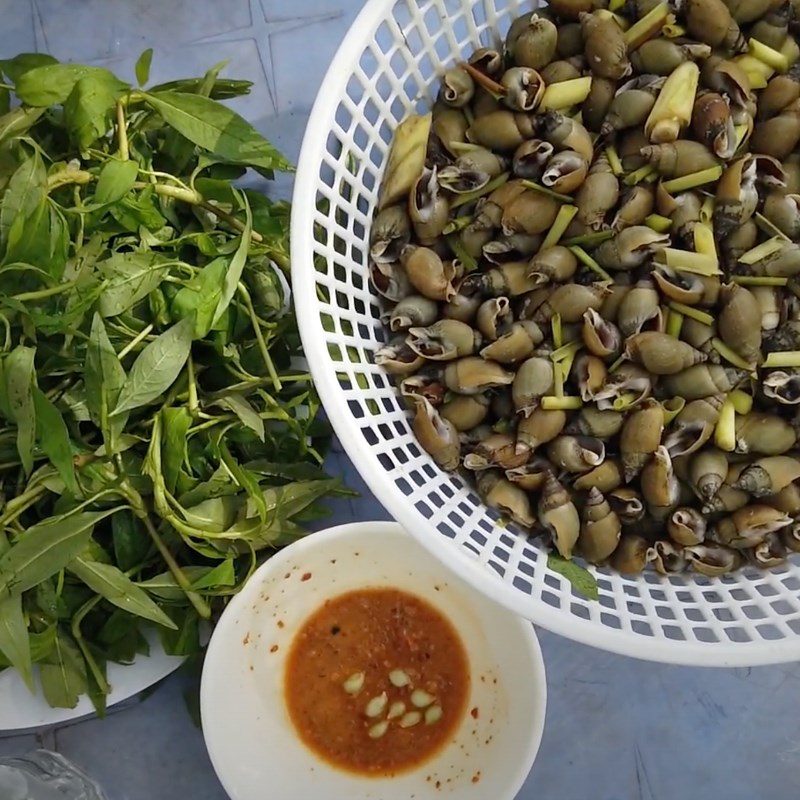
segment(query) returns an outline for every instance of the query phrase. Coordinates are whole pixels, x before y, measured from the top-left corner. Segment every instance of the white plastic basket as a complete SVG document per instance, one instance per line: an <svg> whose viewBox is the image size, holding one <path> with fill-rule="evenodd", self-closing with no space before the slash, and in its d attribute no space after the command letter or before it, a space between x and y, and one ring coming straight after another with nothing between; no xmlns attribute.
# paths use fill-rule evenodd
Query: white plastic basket
<svg viewBox="0 0 800 800"><path fill-rule="evenodd" d="M662 577L652 571L633 579L602 569L594 570L599 584L600 601L585 600L561 576L548 569L546 552L513 526L503 527L461 477L443 472L416 443L407 414L388 376L373 363L372 353L386 341L378 302L368 286L367 240L393 129L409 113L431 107L442 71L480 46L499 45L513 18L534 5L516 0L370 0L349 31L322 84L305 136L296 180L292 230L294 295L306 354L329 418L354 464L379 500L420 541L479 590L515 612L551 630L584 643L625 654L667 662L724 666L770 663L800 659L800 565L793 563L767 573L749 569L717 579L689 576Z"/></svg>

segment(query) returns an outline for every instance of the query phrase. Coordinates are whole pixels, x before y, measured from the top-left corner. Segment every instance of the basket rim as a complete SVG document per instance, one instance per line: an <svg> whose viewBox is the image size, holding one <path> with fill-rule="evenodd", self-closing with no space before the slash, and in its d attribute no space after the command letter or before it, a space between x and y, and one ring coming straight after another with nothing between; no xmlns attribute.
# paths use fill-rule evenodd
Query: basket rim
<svg viewBox="0 0 800 800"><path fill-rule="evenodd" d="M297 167L292 202L291 237L291 272L294 302L300 336L311 373L327 415L344 451L378 500L421 545L484 596L549 631L581 643L619 654L657 662L691 666L741 667L800 661L800 637L744 642L706 642L669 639L605 626L553 607L526 594L505 581L485 564L442 536L394 484L382 479L383 470L374 451L362 441L361 433L342 398L335 368L323 340L324 333L317 305L313 246L314 202L317 192L320 154L324 152L332 120L358 57L399 0L368 0L346 34L321 83L306 126Z"/></svg>

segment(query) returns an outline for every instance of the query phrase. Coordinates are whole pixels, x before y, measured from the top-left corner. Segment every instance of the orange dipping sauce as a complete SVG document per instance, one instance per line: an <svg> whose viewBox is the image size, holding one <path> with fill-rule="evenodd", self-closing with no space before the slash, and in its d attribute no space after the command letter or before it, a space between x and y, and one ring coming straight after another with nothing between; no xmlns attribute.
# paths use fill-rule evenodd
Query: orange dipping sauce
<svg viewBox="0 0 800 800"><path fill-rule="evenodd" d="M329 600L307 619L293 641L285 672L285 697L290 717L302 741L321 758L338 767L370 776L384 777L422 764L448 742L464 714L471 680L465 649L455 628L439 611L417 596L395 589L376 588L353 591Z"/></svg>

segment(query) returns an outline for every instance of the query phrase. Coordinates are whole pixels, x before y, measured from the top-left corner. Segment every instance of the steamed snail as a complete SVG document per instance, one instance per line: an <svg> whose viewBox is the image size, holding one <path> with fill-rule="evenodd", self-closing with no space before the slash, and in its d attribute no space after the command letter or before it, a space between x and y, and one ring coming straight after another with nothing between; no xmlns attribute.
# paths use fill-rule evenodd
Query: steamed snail
<svg viewBox="0 0 800 800"><path fill-rule="evenodd" d="M550 5L515 19L501 49L483 48L445 72L431 113L407 118L396 131L370 236L370 278L383 303L389 335L374 360L393 376L407 402L418 441L441 467L471 475L480 497L532 536L543 536L558 553L633 574L649 566L664 575L690 570L712 578L750 564L768 569L800 549L800 129L800 3L769 0L632 0L607 7L607 0L551 0Z"/></svg>

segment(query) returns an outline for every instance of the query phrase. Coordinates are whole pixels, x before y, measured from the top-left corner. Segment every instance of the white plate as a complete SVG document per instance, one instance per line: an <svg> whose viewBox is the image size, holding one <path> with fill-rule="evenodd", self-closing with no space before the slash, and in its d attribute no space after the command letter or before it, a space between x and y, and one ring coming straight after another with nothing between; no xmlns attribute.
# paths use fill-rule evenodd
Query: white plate
<svg viewBox="0 0 800 800"><path fill-rule="evenodd" d="M50 708L39 690L35 695L30 692L15 670L5 670L0 675L0 731L14 731L56 724L94 714L94 709L88 697L82 696L74 709ZM167 676L181 665L183 658L165 655L157 635L153 630L146 634L152 651L149 657L139 656L132 665L109 664L107 677L112 689L108 699L109 707L133 696Z"/></svg>
<svg viewBox="0 0 800 800"><path fill-rule="evenodd" d="M423 800L451 797L460 800L511 800L521 787L537 753L543 727L546 699L544 665L532 625L484 598L448 571L396 523L368 522L337 527L296 542L267 561L228 606L213 634L205 662L201 691L201 712L206 743L216 772L232 800L307 800L314 797L336 800ZM390 778L367 778L336 769L312 754L296 736L283 699L284 669L292 638L305 619L327 599L347 591L368 586L393 586L419 595L441 610L459 631L469 658L472 680L467 708L478 707L477 719L467 712L448 744L431 759L412 771Z"/></svg>

